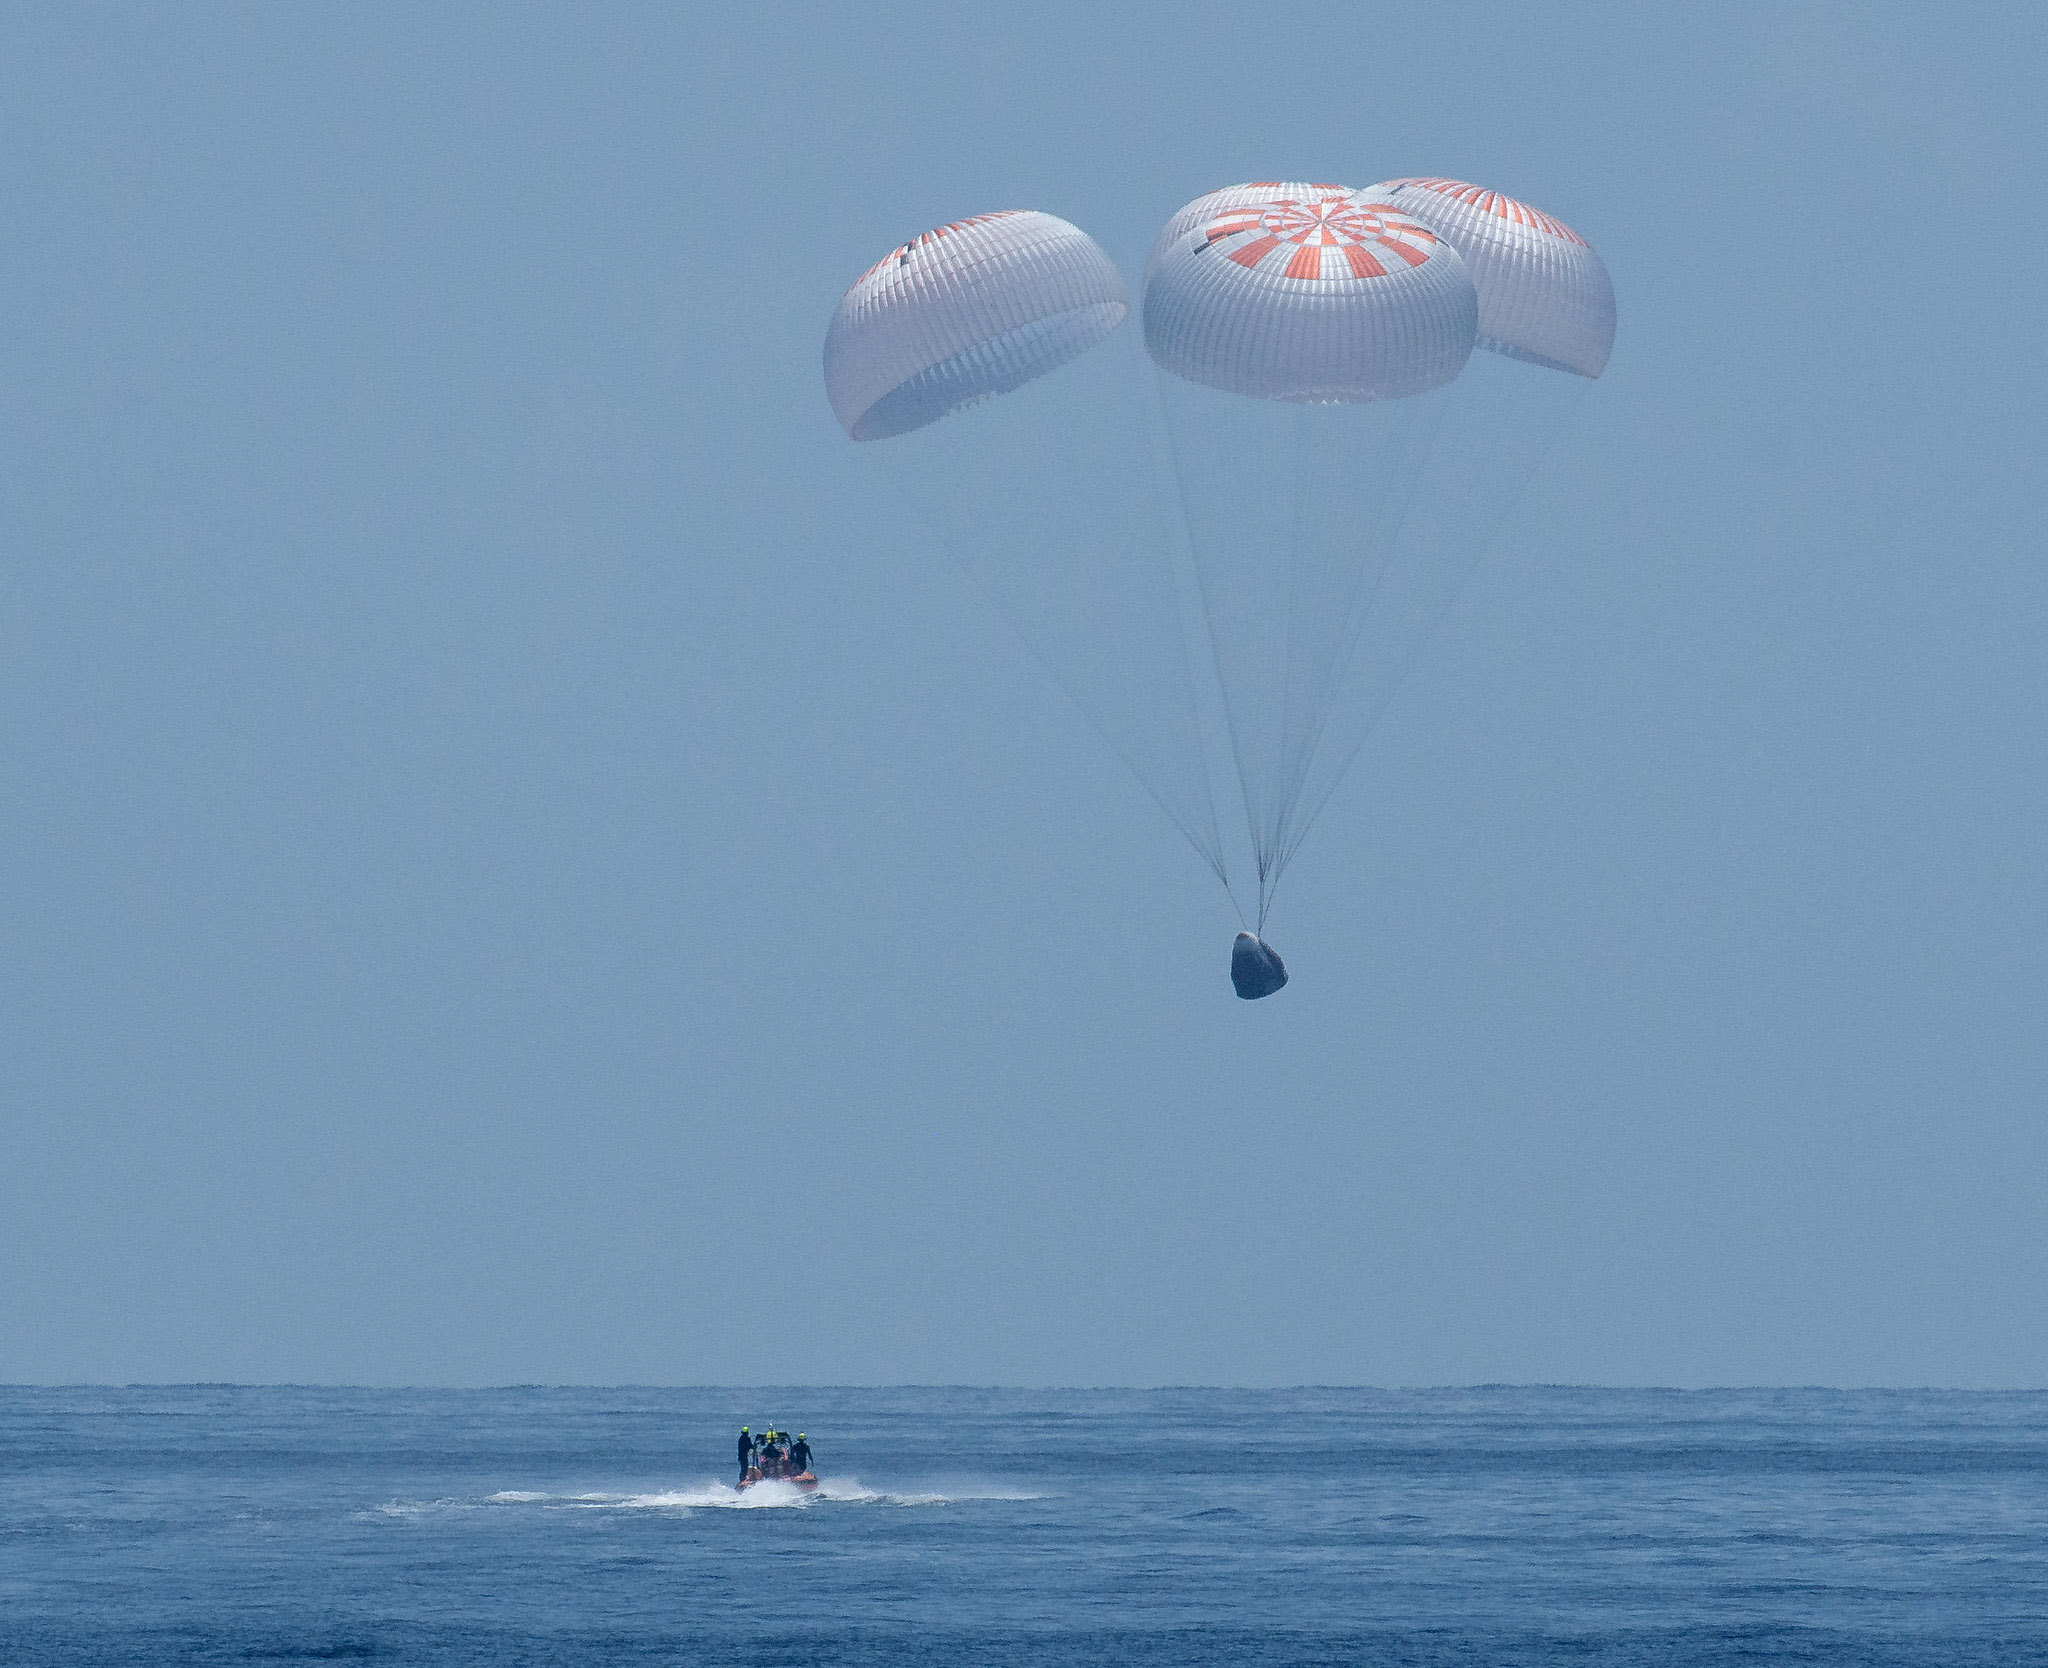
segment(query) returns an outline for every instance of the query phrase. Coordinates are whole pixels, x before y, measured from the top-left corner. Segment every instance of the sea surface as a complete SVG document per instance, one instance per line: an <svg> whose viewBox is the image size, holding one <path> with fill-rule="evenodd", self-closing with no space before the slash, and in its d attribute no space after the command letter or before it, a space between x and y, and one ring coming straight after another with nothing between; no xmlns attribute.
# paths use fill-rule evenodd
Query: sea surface
<svg viewBox="0 0 2048 1668"><path fill-rule="evenodd" d="M0 1388L0 1663L28 1665L361 1662L404 1664L1484 1664L2048 1664L2048 1394L1533 1389L1216 1391L502 1389L470 1391L205 1387ZM783 1483L732 1491L739 1423L806 1431L825 1487L808 1499Z"/></svg>

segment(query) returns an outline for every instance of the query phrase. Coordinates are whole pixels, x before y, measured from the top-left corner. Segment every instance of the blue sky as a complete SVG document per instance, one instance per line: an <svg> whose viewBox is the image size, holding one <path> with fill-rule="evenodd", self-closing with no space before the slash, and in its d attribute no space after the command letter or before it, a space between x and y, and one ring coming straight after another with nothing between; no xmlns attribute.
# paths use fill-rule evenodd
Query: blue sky
<svg viewBox="0 0 2048 1668"><path fill-rule="evenodd" d="M2038 521L2044 358L2040 19L2017 7L1165 7L847 8L63 8L0 22L0 482L0 1378L501 1382L2042 1383L2044 1209L2044 629ZM818 347L844 285L905 235L969 212L1035 206L1084 225L1135 278L1156 225L1197 192L1244 178L1372 179L1464 176L1528 198L1586 233L1612 270L1622 317L1613 364L1290 871L1276 930L1295 983L1255 1006L1229 995L1227 905L1167 823L952 564L902 533L823 402Z"/></svg>

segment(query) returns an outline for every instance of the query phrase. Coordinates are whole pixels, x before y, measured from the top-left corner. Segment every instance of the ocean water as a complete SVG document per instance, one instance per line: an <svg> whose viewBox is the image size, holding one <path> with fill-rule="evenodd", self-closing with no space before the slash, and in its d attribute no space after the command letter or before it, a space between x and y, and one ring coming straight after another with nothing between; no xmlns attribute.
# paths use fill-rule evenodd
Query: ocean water
<svg viewBox="0 0 2048 1668"><path fill-rule="evenodd" d="M1408 1392L510 1389L478 1392L202 1387L0 1389L0 1663L26 1665L357 1661L402 1664L1471 1664L2048 1664L2048 1394L1779 1391L1678 1392L1500 1388ZM808 1499L783 1484L735 1494L731 1453L740 1422L807 1431L825 1487Z"/></svg>

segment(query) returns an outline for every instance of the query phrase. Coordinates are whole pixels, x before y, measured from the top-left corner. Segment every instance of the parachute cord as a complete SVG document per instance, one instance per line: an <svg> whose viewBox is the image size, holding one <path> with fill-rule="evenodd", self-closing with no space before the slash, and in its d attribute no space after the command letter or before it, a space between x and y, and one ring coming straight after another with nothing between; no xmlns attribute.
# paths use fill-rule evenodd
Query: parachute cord
<svg viewBox="0 0 2048 1668"><path fill-rule="evenodd" d="M1173 413L1165 392L1167 373L1154 365L1152 381L1154 404L1161 431L1169 436L1167 451L1177 489L1177 507L1195 577L1197 594L1201 603L1217 689L1223 706L1232 759L1236 769L1249 834L1260 863L1262 890L1265 858L1257 820L1252 770L1240 731L1240 717L1231 700L1211 581L1190 516L1189 485L1179 446L1172 443Z"/></svg>
<svg viewBox="0 0 2048 1668"><path fill-rule="evenodd" d="M1541 446L1523 467L1520 486L1503 497L1489 524L1464 558L1453 580L1429 612L1424 628L1414 636L1400 659L1394 675L1307 815L1296 823L1287 840L1280 861L1283 868L1322 814L1426 647L1508 525L1532 481L1539 477L1562 436L1576 419L1584 398L1584 388L1562 419L1545 426Z"/></svg>
<svg viewBox="0 0 2048 1668"><path fill-rule="evenodd" d="M1382 550L1348 600L1344 625L1321 684L1315 689L1303 743L1288 782L1275 838L1274 885L1294 856L1309 826L1329 796L1326 790L1306 819L1298 818L1301 796L1307 789L1312 768L1340 694L1356 668L1365 630L1398 559L1401 534L1413 509L1424 469L1437 444L1449 405L1439 388L1416 398L1428 401L1427 420L1400 445L1384 447L1382 460L1387 467L1400 469L1407 477L1398 501L1385 518ZM1355 747L1338 767L1340 777L1358 751ZM1413 646L1404 660L1402 676L1415 655Z"/></svg>
<svg viewBox="0 0 2048 1668"><path fill-rule="evenodd" d="M1136 757L1085 704L1045 652L1024 629L978 566L957 546L944 527L913 492L894 495L910 509L929 540L960 568L1012 635L1037 662L1048 678L1109 748L1229 892L1231 886L1200 741L1199 714L1195 713L1197 760L1202 763L1202 783L1208 818L1207 837L1174 807L1141 767ZM1191 687L1188 696L1191 712L1195 706Z"/></svg>
<svg viewBox="0 0 2048 1668"><path fill-rule="evenodd" d="M1182 612L1186 574L1179 572L1171 540L1163 541L1159 554L1172 593L1175 645L1182 695L1194 736L1212 864L1242 922L1242 913L1224 867L1224 847L1209 763L1208 725L1204 722L1203 697L1189 645L1187 623ZM1151 411L1152 469L1150 477L1155 515L1163 508L1186 529L1185 498L1178 490L1178 466L1169 434L1158 372L1146 378L1140 368L1135 381L1149 391ZM1144 368L1148 359L1132 332L1124 332L1121 346L1129 366ZM1160 504L1165 472L1177 478L1173 505ZM1201 600L1201 579L1198 571L1193 575L1197 601ZM1193 549L1190 536L1189 555L1192 561Z"/></svg>
<svg viewBox="0 0 2048 1668"><path fill-rule="evenodd" d="M1140 768L1130 749L1117 740L1075 695L1044 653L1021 630L986 582L964 558L958 558L976 586L1014 636L1037 661L1053 683L1115 755L1227 890L1230 886L1219 833L1212 831L1209 843L1201 839L1197 831L1166 799Z"/></svg>

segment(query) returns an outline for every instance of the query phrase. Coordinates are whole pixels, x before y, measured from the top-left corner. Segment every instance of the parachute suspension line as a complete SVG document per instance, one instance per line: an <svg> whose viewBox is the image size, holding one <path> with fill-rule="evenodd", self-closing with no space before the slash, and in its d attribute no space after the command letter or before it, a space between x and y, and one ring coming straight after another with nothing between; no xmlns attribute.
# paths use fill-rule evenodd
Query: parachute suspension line
<svg viewBox="0 0 2048 1668"><path fill-rule="evenodd" d="M1284 647L1284 716L1279 783L1262 848L1264 909L1328 793L1321 793L1307 818L1300 810L1341 696L1355 669L1368 622L1394 567L1401 532L1418 492L1424 463L1432 452L1445 409L1439 389L1401 400L1295 407L1288 555L1289 590ZM1382 480L1391 487L1381 500L1346 502L1340 482Z"/></svg>
<svg viewBox="0 0 2048 1668"><path fill-rule="evenodd" d="M1186 534L1217 687L1223 699L1227 731L1259 877L1261 923L1264 916L1264 895L1267 861L1253 808L1255 796L1251 771L1237 713L1228 696L1229 681L1225 669L1225 656L1218 628L1218 602L1191 519L1189 483L1181 445L1169 445L1181 525ZM1169 372L1154 369L1154 393L1163 427L1170 425L1171 415L1165 395L1165 379Z"/></svg>
<svg viewBox="0 0 2048 1668"><path fill-rule="evenodd" d="M908 495L918 516L935 545L944 550L968 576L1017 641L1021 643L1099 737L1111 748L1133 777L1228 891L1230 886L1220 835L1215 829L1213 803L1210 807L1210 832L1206 841L1152 784L1126 744L1116 738L1074 692L1069 681L1018 623L1009 607L972 561L953 545L952 540L914 495Z"/></svg>
<svg viewBox="0 0 2048 1668"><path fill-rule="evenodd" d="M1321 478L1321 458L1312 455L1318 435L1310 405L1296 404L1289 414L1293 440L1288 449L1292 475L1288 522L1288 589L1282 650L1282 706L1279 762L1286 782L1273 807L1269 859L1262 854L1261 928L1284 861L1279 855L1288 819L1288 811L1307 761L1306 750L1297 755L1296 718L1304 694L1297 673L1299 662L1307 662L1313 679L1314 646L1303 618L1305 576L1317 546L1310 518L1312 483ZM1311 681L1306 703L1313 709L1316 694Z"/></svg>
<svg viewBox="0 0 2048 1668"><path fill-rule="evenodd" d="M1298 439L1291 451L1292 474L1285 552L1287 587L1284 612L1280 617L1276 674L1278 704L1270 803L1264 807L1262 834L1262 877L1270 887L1278 878L1280 842L1286 829L1288 804L1300 763L1299 712L1305 701L1313 701L1314 643L1304 640L1303 599L1310 541L1304 494L1306 481L1312 472L1300 451L1300 408L1295 409L1291 426Z"/></svg>
<svg viewBox="0 0 2048 1668"><path fill-rule="evenodd" d="M1428 644L1507 525L1530 480L1535 479L1576 415L1592 382L1587 379L1563 419L1542 427L1538 446L1508 490L1504 491L1479 536L1463 550L1450 582L1432 602L1422 630L1411 633L1392 675L1371 705L1363 725L1309 811L1294 830L1281 859L1284 867L1332 798L1414 666L1423 648Z"/></svg>
<svg viewBox="0 0 2048 1668"><path fill-rule="evenodd" d="M1174 517L1185 532L1214 677L1220 696L1256 874L1255 917L1262 929L1281 877L1299 842L1299 811L1330 715L1356 655L1365 616L1387 574L1396 529L1415 493L1415 464L1425 454L1442 406L1424 394L1423 423L1404 422L1391 402L1292 402L1273 413L1288 437L1280 499L1274 505L1277 559L1256 582L1270 585L1265 606L1271 634L1254 641L1261 684L1244 684L1246 643L1225 641L1232 629L1243 630L1244 576L1232 574L1229 550L1198 538L1194 510L1213 483L1201 475L1203 447L1175 443L1165 455L1178 490ZM1204 418L1166 398L1170 380L1163 367L1154 379L1162 432L1173 433L1176 413L1198 433ZM1391 475L1391 487L1357 502L1355 478L1376 482Z"/></svg>
<svg viewBox="0 0 2048 1668"><path fill-rule="evenodd" d="M1399 555L1401 538L1419 491L1425 466L1434 453L1448 406L1443 389L1411 397L1427 404L1423 419L1396 466L1404 480L1397 503L1388 507L1380 550L1350 597L1345 623L1326 688L1319 695L1310 734L1289 787L1287 816L1280 835L1276 877L1291 861L1310 828L1355 759L1392 694L1391 689L1367 717L1365 729L1340 762L1305 817L1298 817L1300 797L1307 789L1309 774L1337 708L1339 694L1359 665L1359 647ZM1442 616L1439 609L1417 640L1404 647L1396 688ZM1328 461L1332 468L1343 468L1347 460L1340 457ZM1362 460L1350 459L1351 467L1359 467Z"/></svg>
<svg viewBox="0 0 2048 1668"><path fill-rule="evenodd" d="M1332 598L1319 594L1303 599L1310 565L1335 566L1326 544L1327 532L1314 524L1316 485L1329 479L1331 464L1347 462L1356 469L1362 459L1334 460L1323 456L1330 429L1344 418L1335 411L1303 404L1293 407L1291 426L1295 439L1289 450L1293 468L1288 547L1289 589L1283 652L1284 668L1281 765L1286 774L1275 807L1271 837L1270 888L1275 888L1286 865L1286 839L1292 813L1313 758L1317 737L1337 677L1329 662L1341 658L1342 637L1332 644L1318 644L1316 629Z"/></svg>
<svg viewBox="0 0 2048 1668"><path fill-rule="evenodd" d="M1225 892L1242 927L1245 923L1244 912L1228 873L1214 793L1208 770L1208 726L1204 723L1202 694L1184 628L1175 632L1182 696L1194 731L1210 843L1203 853ZM1177 452L1169 439L1159 374L1145 375L1139 369L1137 379L1150 395L1154 500L1162 484L1160 465L1164 462L1173 473L1176 489L1167 519L1187 531L1185 496L1181 486ZM1171 543L1161 550L1165 577L1172 589L1175 624L1181 626L1179 577ZM1196 593L1201 603L1213 662L1218 650L1204 592L1199 561L1194 561ZM1127 337L1125 350L1134 366L1150 366L1136 333ZM1193 544L1189 533L1189 554L1193 559Z"/></svg>

